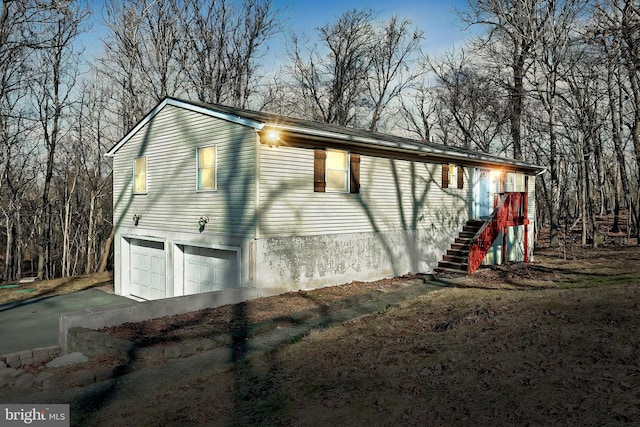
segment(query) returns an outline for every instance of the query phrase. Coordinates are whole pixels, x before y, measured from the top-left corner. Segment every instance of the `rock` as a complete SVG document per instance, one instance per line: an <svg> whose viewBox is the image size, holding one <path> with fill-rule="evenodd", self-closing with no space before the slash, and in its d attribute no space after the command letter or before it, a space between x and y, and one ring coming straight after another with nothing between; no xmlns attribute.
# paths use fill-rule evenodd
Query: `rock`
<svg viewBox="0 0 640 427"><path fill-rule="evenodd" d="M46 366L51 368L67 366L75 364L84 363L88 362L89 359L83 354L79 352L73 352L68 354L61 356L53 360L46 364Z"/></svg>

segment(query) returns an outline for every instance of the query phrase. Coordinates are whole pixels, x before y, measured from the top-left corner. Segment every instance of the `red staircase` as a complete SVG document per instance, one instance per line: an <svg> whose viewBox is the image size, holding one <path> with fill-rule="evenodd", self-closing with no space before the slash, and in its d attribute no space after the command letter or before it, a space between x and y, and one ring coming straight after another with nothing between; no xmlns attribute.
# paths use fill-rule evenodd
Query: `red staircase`
<svg viewBox="0 0 640 427"><path fill-rule="evenodd" d="M459 274L469 274L475 272L479 267L493 243L503 229L502 260L506 259L506 231L508 227L525 225L524 248L524 262L528 262L528 226L529 222L527 212L528 196L526 192L519 193L510 192L500 194L493 212L486 221L478 220L469 220L452 245L434 271L438 273Z"/></svg>

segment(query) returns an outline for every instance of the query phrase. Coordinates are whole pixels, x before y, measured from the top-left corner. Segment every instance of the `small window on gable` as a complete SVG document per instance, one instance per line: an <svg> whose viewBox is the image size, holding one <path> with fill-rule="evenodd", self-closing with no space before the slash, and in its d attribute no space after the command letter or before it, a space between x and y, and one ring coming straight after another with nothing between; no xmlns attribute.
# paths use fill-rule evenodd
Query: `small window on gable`
<svg viewBox="0 0 640 427"><path fill-rule="evenodd" d="M146 161L146 157L139 157L134 159L133 168L133 190L134 194L147 194L147 182Z"/></svg>
<svg viewBox="0 0 640 427"><path fill-rule="evenodd" d="M463 167L453 164L442 164L442 188L453 188L462 189L464 186L464 173Z"/></svg>
<svg viewBox="0 0 640 427"><path fill-rule="evenodd" d="M314 152L314 192L341 192L360 193L360 154L349 153L347 150L330 149L322 150L317 148Z"/></svg>
<svg viewBox="0 0 640 427"><path fill-rule="evenodd" d="M197 191L211 191L216 190L216 146L210 146L206 147L201 147L197 148Z"/></svg>

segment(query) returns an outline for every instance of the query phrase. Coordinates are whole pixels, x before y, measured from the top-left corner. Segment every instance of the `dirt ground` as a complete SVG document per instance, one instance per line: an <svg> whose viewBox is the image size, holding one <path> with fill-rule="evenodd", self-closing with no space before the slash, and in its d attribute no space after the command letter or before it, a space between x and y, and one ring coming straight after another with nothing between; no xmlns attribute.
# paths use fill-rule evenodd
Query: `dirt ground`
<svg viewBox="0 0 640 427"><path fill-rule="evenodd" d="M619 426L640 425L640 248L610 245L596 249L573 246L554 250L541 246L530 264L511 264L482 269L455 287L445 288L372 315L313 332L308 337L225 368L211 368L159 389L146 389L138 395L119 399L115 390L108 400L82 399L83 405L91 405L90 425L265 425L302 426L421 425L448 426L479 425L596 425ZM109 329L111 333L150 345L163 345L218 330L228 330L233 311L230 306L187 315ZM247 302L245 309L250 321L258 321L309 308L319 307L355 294L385 287L392 291L402 280L392 280L369 283L356 283Z"/></svg>
<svg viewBox="0 0 640 427"><path fill-rule="evenodd" d="M281 295L256 299L242 304L243 318L237 318L236 306L230 305L135 323L128 323L118 326L100 329L100 331L125 339L147 347L154 347L174 344L179 341L208 337L217 334L230 332L239 329L239 323L246 324L256 323L269 319L282 318L290 314L305 310L320 309L324 314L332 310L331 303L369 292L383 289L390 291L401 288L403 282L418 277L417 275L408 275L399 277L370 282L355 281L348 284L305 291L292 292Z"/></svg>

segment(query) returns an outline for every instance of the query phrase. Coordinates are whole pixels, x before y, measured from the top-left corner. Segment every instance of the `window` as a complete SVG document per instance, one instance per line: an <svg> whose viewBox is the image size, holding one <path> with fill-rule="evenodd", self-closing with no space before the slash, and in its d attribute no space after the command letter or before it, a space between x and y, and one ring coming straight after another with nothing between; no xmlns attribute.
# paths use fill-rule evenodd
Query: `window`
<svg viewBox="0 0 640 427"><path fill-rule="evenodd" d="M203 147L197 148L197 191L211 191L216 190L216 146L211 146L207 147Z"/></svg>
<svg viewBox="0 0 640 427"><path fill-rule="evenodd" d="M146 157L139 157L134 159L133 172L133 190L134 194L147 194L147 185L146 162Z"/></svg>
<svg viewBox="0 0 640 427"><path fill-rule="evenodd" d="M462 189L464 185L464 178L463 167L452 164L444 163L446 164L442 164L442 188L453 188Z"/></svg>
<svg viewBox="0 0 640 427"><path fill-rule="evenodd" d="M314 192L342 192L359 193L360 189L360 154L349 153L347 150L328 149L316 149L314 152Z"/></svg>
<svg viewBox="0 0 640 427"><path fill-rule="evenodd" d="M515 172L507 172L505 179L505 192L526 192L526 178L524 174Z"/></svg>
<svg viewBox="0 0 640 427"><path fill-rule="evenodd" d="M326 159L326 191L333 192L347 192L349 182L348 178L349 172L349 163L348 161L349 155L348 151L328 149Z"/></svg>

